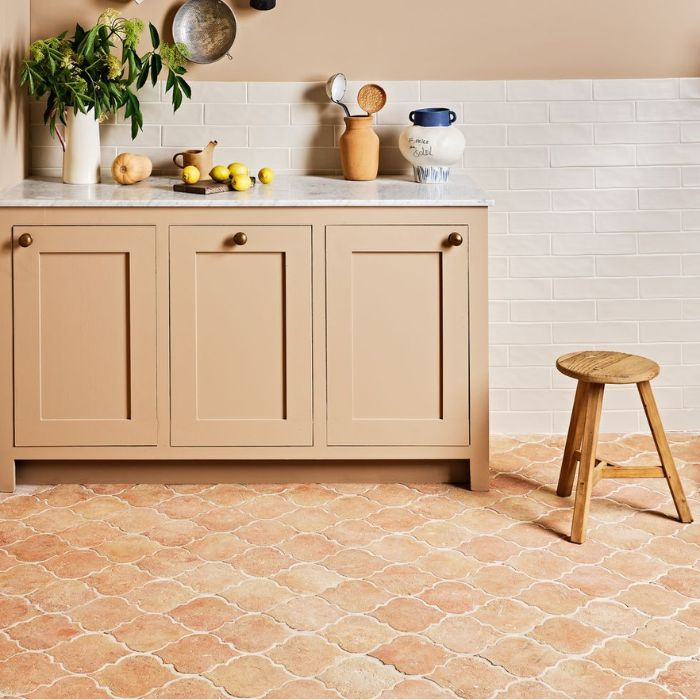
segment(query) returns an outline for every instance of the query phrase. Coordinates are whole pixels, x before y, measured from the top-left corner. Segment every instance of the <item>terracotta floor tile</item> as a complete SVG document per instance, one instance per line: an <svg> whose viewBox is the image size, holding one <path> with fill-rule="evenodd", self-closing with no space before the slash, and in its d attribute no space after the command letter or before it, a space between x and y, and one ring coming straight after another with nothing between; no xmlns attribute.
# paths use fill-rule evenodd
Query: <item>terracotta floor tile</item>
<svg viewBox="0 0 700 700"><path fill-rule="evenodd" d="M677 693L683 697L692 698L700 697L700 660L695 659L686 661L676 661L672 663L657 677L657 681L665 686L673 692Z"/></svg>
<svg viewBox="0 0 700 700"><path fill-rule="evenodd" d="M282 644L269 651L266 655L273 661L282 665L292 674L303 677L316 677L325 669L346 655L335 645L330 644L320 637L307 635L301 636L297 635L292 637Z"/></svg>
<svg viewBox="0 0 700 700"><path fill-rule="evenodd" d="M84 604L96 598L97 594L82 581L70 580L54 580L31 593L27 597L47 612L63 612Z"/></svg>
<svg viewBox="0 0 700 700"><path fill-rule="evenodd" d="M266 615L258 615L252 614L242 616L234 621L225 624L215 631L216 636L232 646L238 651L244 653L255 653L263 651L285 640L289 635L286 626Z"/></svg>
<svg viewBox="0 0 700 700"><path fill-rule="evenodd" d="M541 682L537 681L526 680L513 683L509 685L507 690L499 692L496 696L498 698L511 698L520 700L524 698L531 698L539 700L542 698L567 698L568 696L561 692L553 690Z"/></svg>
<svg viewBox="0 0 700 700"><path fill-rule="evenodd" d="M296 565L275 575L272 579L282 586L284 586L297 593L304 594L313 593L318 594L336 586L342 582L343 578L338 574L318 564L305 564Z"/></svg>
<svg viewBox="0 0 700 700"><path fill-rule="evenodd" d="M293 629L300 631L311 631L318 630L338 620L341 616L339 609L319 597L300 597L291 599L268 610L268 614L278 621L283 622Z"/></svg>
<svg viewBox="0 0 700 700"><path fill-rule="evenodd" d="M337 691L329 689L318 680L305 679L292 681L266 694L264 698L278 698L282 699L295 698L307 698L311 699L332 698L341 698Z"/></svg>
<svg viewBox="0 0 700 700"><path fill-rule="evenodd" d="M319 679L327 686L337 689L341 696L348 698L371 698L390 688L394 687L403 677L395 670L370 657L354 657L346 660L324 672Z"/></svg>
<svg viewBox="0 0 700 700"><path fill-rule="evenodd" d="M0 495L0 627L0 678L21 687L14 696L223 697L228 693L269 697L667 697L692 697L696 693L700 636L700 526L677 523L665 482L603 480L596 488L586 544L579 546L568 541L574 499L560 499L555 492L563 444L562 437L494 438L492 491L481 494L445 484L94 485L27 488L12 496ZM700 438L670 435L690 502L700 511ZM601 451L629 464L655 459L638 438L603 435Z"/></svg>
<svg viewBox="0 0 700 700"><path fill-rule="evenodd" d="M529 634L532 638L549 645L558 651L569 654L584 654L606 637L602 632L590 626L573 619L564 617L554 617L546 620Z"/></svg>
<svg viewBox="0 0 700 700"><path fill-rule="evenodd" d="M172 664L179 673L200 674L231 659L236 654L229 646L223 643L215 636L208 634L195 634L183 638L160 649L156 653L165 663Z"/></svg>
<svg viewBox="0 0 700 700"><path fill-rule="evenodd" d="M409 675L426 675L434 671L436 667L444 664L451 657L443 649L417 636L399 636L389 643L374 650L371 654L386 664L394 666L399 672Z"/></svg>
<svg viewBox="0 0 700 700"><path fill-rule="evenodd" d="M194 698L201 700L208 698L224 698L228 697L225 692L217 688L209 681L205 679L195 678L181 678L152 691L145 696L145 698L154 699L173 700L177 699L190 700Z"/></svg>
<svg viewBox="0 0 700 700"><path fill-rule="evenodd" d="M534 606L550 614L557 615L572 613L587 602L588 598L583 592L568 587L560 583L552 582L541 582L535 584L522 592L518 598L529 605Z"/></svg>
<svg viewBox="0 0 700 700"><path fill-rule="evenodd" d="M28 695L27 698L39 698L43 699L56 698L64 698L73 700L83 698L87 699L104 698L110 697L106 691L99 687L93 679L80 676L68 676L58 680L49 686L45 686Z"/></svg>
<svg viewBox="0 0 700 700"><path fill-rule="evenodd" d="M575 588L592 597L607 597L616 595L630 586L630 580L606 570L602 567L588 566L581 566L562 577L562 581L565 585Z"/></svg>
<svg viewBox="0 0 700 700"><path fill-rule="evenodd" d="M73 673L93 673L108 664L114 663L120 658L129 654L130 650L116 642L105 634L87 634L63 643L51 651L51 655L69 671Z"/></svg>
<svg viewBox="0 0 700 700"><path fill-rule="evenodd" d="M440 579L433 574L419 569L411 565L396 565L390 566L381 571L367 579L379 587L388 591L396 595L415 595L438 582Z"/></svg>
<svg viewBox="0 0 700 700"><path fill-rule="evenodd" d="M666 616L671 615L687 604L688 598L674 591L668 590L658 585L652 584L634 584L616 598L624 604L652 616Z"/></svg>
<svg viewBox="0 0 700 700"><path fill-rule="evenodd" d="M203 631L209 631L214 630L226 623L236 619L242 614L221 598L210 596L197 598L190 602L175 608L170 612L171 616L192 630Z"/></svg>
<svg viewBox="0 0 700 700"><path fill-rule="evenodd" d="M665 653L674 656L685 656L689 657L697 655L700 650L700 630L690 627L675 620L664 619L650 620L650 621L634 635L635 639L652 648L656 648Z"/></svg>
<svg viewBox="0 0 700 700"><path fill-rule="evenodd" d="M49 685L59 677L65 674L59 665L52 661L46 654L33 652L18 654L0 663L0 693L7 695L16 695L23 696L41 686Z"/></svg>
<svg viewBox="0 0 700 700"><path fill-rule="evenodd" d="M218 666L205 674L216 683L224 688L229 693L237 697L259 697L271 689L276 688L291 680L292 676L278 666L273 665L271 661L264 657L246 655L232 659L227 664Z"/></svg>
<svg viewBox="0 0 700 700"><path fill-rule="evenodd" d="M110 566L85 578L85 582L98 592L104 595L123 595L151 580L151 577L145 572L135 566L128 564L119 564Z"/></svg>
<svg viewBox="0 0 700 700"><path fill-rule="evenodd" d="M416 599L398 598L375 610L372 615L381 621L389 625L397 631L406 632L418 632L423 630L428 626L441 620L444 616L443 612Z"/></svg>
<svg viewBox="0 0 700 700"><path fill-rule="evenodd" d="M121 598L115 597L103 597L92 601L69 612L69 617L86 629L92 631L104 631L112 629L133 619L140 614L138 609Z"/></svg>
<svg viewBox="0 0 700 700"><path fill-rule="evenodd" d="M483 607L472 613L475 618L505 633L525 632L533 627L541 620L543 616L540 610L517 600L499 598L492 600Z"/></svg>
<svg viewBox="0 0 700 700"><path fill-rule="evenodd" d="M404 698L409 699L424 700L456 697L452 692L440 687L430 680L421 679L419 680L406 680L402 681L392 688L383 692L379 697L383 699L399 699Z"/></svg>
<svg viewBox="0 0 700 700"><path fill-rule="evenodd" d="M492 696L514 678L498 667L494 666L483 660L475 657L461 657L450 660L446 665L439 668L431 674L430 678L439 684L454 691L457 695L467 698L483 698Z"/></svg>
<svg viewBox="0 0 700 700"><path fill-rule="evenodd" d="M391 595L366 581L353 580L351 581L344 581L334 588L326 590L322 595L324 599L344 610L355 613L368 612L391 599Z"/></svg>
<svg viewBox="0 0 700 700"><path fill-rule="evenodd" d="M579 698L605 698L624 684L625 680L613 672L602 669L588 660L564 660L554 668L549 670L543 675L542 680L549 686L556 690L564 692L570 697Z"/></svg>
<svg viewBox="0 0 700 700"><path fill-rule="evenodd" d="M131 698L141 697L150 691L163 685L175 679L173 672L156 661L152 656L131 656L120 661L116 664L108 666L96 674L97 681L108 687L114 696Z"/></svg>
<svg viewBox="0 0 700 700"><path fill-rule="evenodd" d="M516 676L539 678L547 668L554 666L563 656L546 645L538 643L526 637L507 637L500 640L481 654L485 658Z"/></svg>
<svg viewBox="0 0 700 700"><path fill-rule="evenodd" d="M418 597L428 604L437 607L446 612L460 614L468 612L481 605L485 604L489 599L487 595L477 589L460 582L443 582L425 591Z"/></svg>
<svg viewBox="0 0 700 700"><path fill-rule="evenodd" d="M649 618L645 615L631 607L623 605L618 602L595 600L586 606L581 608L575 613L574 618L582 623L590 625L610 635L622 635L629 636L646 623Z"/></svg>
<svg viewBox="0 0 700 700"><path fill-rule="evenodd" d="M379 646L386 643L396 636L397 632L387 625L379 622L375 618L359 615L351 615L343 618L323 631L323 635L329 640L348 652L357 653L366 653Z"/></svg>
<svg viewBox="0 0 700 700"><path fill-rule="evenodd" d="M81 633L80 628L64 615L54 614L47 614L34 617L30 621L17 624L7 630L9 636L15 640L24 648L31 651L48 649Z"/></svg>
<svg viewBox="0 0 700 700"><path fill-rule="evenodd" d="M433 625L426 630L424 634L432 640L452 651L462 654L468 654L472 655L481 653L487 647L494 643L499 637L498 633L486 625L482 624L468 614L457 617L451 617L444 619L438 624Z"/></svg>
<svg viewBox="0 0 700 700"><path fill-rule="evenodd" d="M250 580L238 585L226 589L220 594L226 599L235 604L243 610L251 612L263 612L294 597L293 592L271 580Z"/></svg>
<svg viewBox="0 0 700 700"><path fill-rule="evenodd" d="M156 613L163 613L190 600L192 596L192 591L177 581L157 580L148 583L125 594L125 598L145 612Z"/></svg>
<svg viewBox="0 0 700 700"><path fill-rule="evenodd" d="M653 648L632 639L611 639L586 657L603 667L611 670L620 675L627 677L651 677L659 670L664 667L669 660L668 656Z"/></svg>

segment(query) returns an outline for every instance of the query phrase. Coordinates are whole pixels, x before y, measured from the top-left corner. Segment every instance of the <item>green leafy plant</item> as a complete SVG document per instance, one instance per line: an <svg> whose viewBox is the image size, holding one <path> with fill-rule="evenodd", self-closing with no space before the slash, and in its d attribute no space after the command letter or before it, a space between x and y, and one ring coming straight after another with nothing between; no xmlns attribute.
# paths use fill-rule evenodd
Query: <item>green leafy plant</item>
<svg viewBox="0 0 700 700"><path fill-rule="evenodd" d="M94 110L95 117L100 120L123 107L125 117L131 121L131 134L134 139L143 126L143 117L136 92L149 80L155 86L163 69L167 69L166 93L170 91L175 112L181 105L184 97L191 98L191 89L183 77L189 52L184 44L169 44L161 42L157 29L149 22L149 31L152 50L142 55L137 54L137 48L145 27L143 20L122 18L119 11L110 8L101 14L95 26L88 30L77 24L72 39L65 32L57 36L36 41L31 45L20 74L20 85L26 85L30 94L37 98L47 97L47 105L43 117L52 135L57 134L65 150L62 136L56 128L57 120L66 125L66 110L85 113ZM112 52L121 50L120 56Z"/></svg>

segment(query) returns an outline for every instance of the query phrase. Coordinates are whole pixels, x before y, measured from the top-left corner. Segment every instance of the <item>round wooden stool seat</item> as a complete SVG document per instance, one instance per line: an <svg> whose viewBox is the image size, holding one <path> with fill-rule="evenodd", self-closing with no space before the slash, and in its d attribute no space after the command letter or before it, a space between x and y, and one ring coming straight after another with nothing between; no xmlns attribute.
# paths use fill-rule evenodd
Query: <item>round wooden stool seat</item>
<svg viewBox="0 0 700 700"><path fill-rule="evenodd" d="M652 360L641 356L618 352L602 351L580 351L561 356L556 362L556 366L561 373L578 380L596 384L635 384L649 381L657 376L660 371L659 365Z"/></svg>

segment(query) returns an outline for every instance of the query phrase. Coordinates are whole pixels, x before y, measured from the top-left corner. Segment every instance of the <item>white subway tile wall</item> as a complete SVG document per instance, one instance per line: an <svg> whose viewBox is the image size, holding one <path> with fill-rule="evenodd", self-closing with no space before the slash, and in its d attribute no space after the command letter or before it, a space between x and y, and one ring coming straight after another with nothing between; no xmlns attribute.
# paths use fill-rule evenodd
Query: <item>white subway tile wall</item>
<svg viewBox="0 0 700 700"><path fill-rule="evenodd" d="M656 395L668 430L700 430L700 78L641 80L476 81L384 82L389 104L378 116L377 128L382 144L382 172L389 174L408 172L395 140L413 108L444 105L454 111L467 143L464 160L455 167L468 173L497 200L490 217L492 431L508 433L565 432L573 396L573 382L557 372L553 365L557 355L583 348L617 349L651 356L663 366ZM102 157L106 169L118 152L131 151L151 156L156 173L173 173L172 154L218 139L217 161L242 160L254 168L269 165L284 172L339 173L338 137L342 132L342 112L327 103L322 83L282 83L194 82L192 98L174 115L161 85L143 90L144 132L133 143L123 118L116 116L103 125ZM607 393L603 431L636 431L645 427L636 392L628 388L611 387ZM41 123L42 105L31 105L32 173L59 176L62 154ZM354 98L362 81L352 81L348 90L350 108L358 111Z"/></svg>

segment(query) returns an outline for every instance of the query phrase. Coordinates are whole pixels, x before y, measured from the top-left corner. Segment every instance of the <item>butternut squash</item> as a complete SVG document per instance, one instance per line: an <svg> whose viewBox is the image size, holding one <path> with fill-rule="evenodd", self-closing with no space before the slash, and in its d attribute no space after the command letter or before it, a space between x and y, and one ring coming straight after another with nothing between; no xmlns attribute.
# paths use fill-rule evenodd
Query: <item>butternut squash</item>
<svg viewBox="0 0 700 700"><path fill-rule="evenodd" d="M116 182L122 185L129 185L143 180L150 176L152 169L152 161L146 156L127 153L122 153L114 159L111 169L112 176Z"/></svg>

